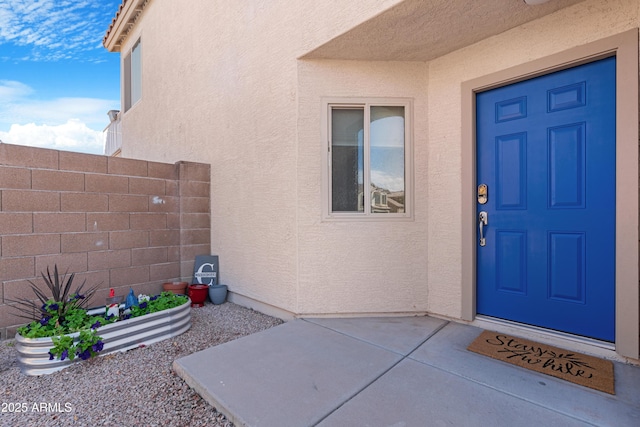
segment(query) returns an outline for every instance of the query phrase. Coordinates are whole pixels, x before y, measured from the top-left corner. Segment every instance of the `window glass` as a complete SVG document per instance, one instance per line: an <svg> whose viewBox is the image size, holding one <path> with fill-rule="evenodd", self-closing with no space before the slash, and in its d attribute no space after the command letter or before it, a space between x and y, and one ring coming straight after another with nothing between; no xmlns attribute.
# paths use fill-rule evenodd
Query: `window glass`
<svg viewBox="0 0 640 427"><path fill-rule="evenodd" d="M406 189L409 171L407 131L407 101L388 105L364 102L349 104L329 104L329 123L330 143L329 170L330 176L329 215L342 218L364 216L379 216L383 214L406 217Z"/></svg>
<svg viewBox="0 0 640 427"><path fill-rule="evenodd" d="M135 103L141 99L141 42L138 40L131 51L125 56L124 61L124 110L126 111L130 109Z"/></svg>
<svg viewBox="0 0 640 427"><path fill-rule="evenodd" d="M131 97L132 105L136 103L141 97L141 44L139 40L134 46L131 53Z"/></svg>
<svg viewBox="0 0 640 427"><path fill-rule="evenodd" d="M332 110L331 125L331 157L332 169L331 196L332 211L341 212L363 212L364 204L362 200L364 168L364 108L336 108Z"/></svg>
<svg viewBox="0 0 640 427"><path fill-rule="evenodd" d="M128 111L132 105L131 98L131 55L130 53L125 56L124 61L124 111Z"/></svg>
<svg viewBox="0 0 640 427"><path fill-rule="evenodd" d="M370 177L372 197L372 213L391 213L404 212L405 172L405 131L404 106L389 107L381 106L372 106L370 117Z"/></svg>

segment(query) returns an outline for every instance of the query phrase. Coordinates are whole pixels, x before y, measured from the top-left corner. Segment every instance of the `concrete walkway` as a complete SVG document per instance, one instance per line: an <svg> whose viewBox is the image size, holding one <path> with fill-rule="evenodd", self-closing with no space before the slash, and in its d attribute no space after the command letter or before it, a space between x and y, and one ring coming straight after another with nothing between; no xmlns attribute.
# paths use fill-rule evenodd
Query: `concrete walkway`
<svg viewBox="0 0 640 427"><path fill-rule="evenodd" d="M615 363L616 396L613 396L520 368L467 351L466 347L480 334L481 329L428 317L387 318L298 319L259 333L201 351L175 361L174 367L178 374L207 401L239 426L270 427L303 426L404 426L510 426L595 426L640 427L640 367Z"/></svg>

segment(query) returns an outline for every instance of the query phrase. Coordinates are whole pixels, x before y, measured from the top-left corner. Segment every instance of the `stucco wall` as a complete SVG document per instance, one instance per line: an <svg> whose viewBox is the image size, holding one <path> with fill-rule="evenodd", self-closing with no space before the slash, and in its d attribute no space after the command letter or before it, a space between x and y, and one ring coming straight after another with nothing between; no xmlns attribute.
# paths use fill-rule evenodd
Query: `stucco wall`
<svg viewBox="0 0 640 427"><path fill-rule="evenodd" d="M635 0L589 0L437 59L429 63L428 105L429 109L429 206L428 262L429 280L429 312L459 318L461 311L461 199L450 195L459 195L461 191L461 101L461 83L466 81L628 30L640 26L639 3Z"/></svg>
<svg viewBox="0 0 640 427"><path fill-rule="evenodd" d="M423 311L454 318L461 318L462 293L461 254L461 88L462 82L615 34L638 26L638 3L632 0L616 1L595 0L581 3L426 63L347 61L301 61L299 68L299 212L299 281L301 313L353 313L408 311ZM317 150L322 109L320 99L324 96L406 96L415 97L414 125L414 173L415 221L407 223L324 223L319 221L322 148ZM386 240L383 246L377 237L380 232Z"/></svg>
<svg viewBox="0 0 640 427"><path fill-rule="evenodd" d="M298 311L298 206L296 198L299 161L297 157L297 57L330 38L336 36L397 2L399 0L302 2L273 1L265 2L226 2L224 8L214 6L207 0L193 1L187 8L179 2L154 0L146 7L139 25L135 27L122 49L124 53L141 36L143 77L142 100L122 116L123 157L168 161L179 158L210 163L212 174L212 252L220 255L221 280L231 286L235 292L293 312ZM318 16L331 17L319 21ZM317 165L302 165L305 169Z"/></svg>
<svg viewBox="0 0 640 427"><path fill-rule="evenodd" d="M295 59L401 1L245 2L230 2L218 10L205 0L192 1L189 7L167 0L152 0L123 47L124 52L142 35L143 100L123 115L123 156L163 161L180 158L212 164L212 251L220 255L221 278L238 293L298 314L349 313L429 312L455 318L461 318L461 84L465 81L539 58L640 25L637 0L587 0L429 62L396 62L304 60ZM406 97L414 98L414 219L404 222L339 223L322 221L322 98L339 96Z"/></svg>
<svg viewBox="0 0 640 427"><path fill-rule="evenodd" d="M332 313L386 313L425 312L427 307L427 273L426 269L427 201L427 125L426 90L428 73L426 63L412 62L326 61L301 61L299 65L299 91L298 200L299 312L303 314ZM328 155L320 124L325 113L323 97L374 97L397 98L405 97L413 99L412 123L414 182L415 190L407 196L413 201L413 221L401 221L385 219L376 221L322 221L322 212L326 197L322 190L323 176L323 156Z"/></svg>

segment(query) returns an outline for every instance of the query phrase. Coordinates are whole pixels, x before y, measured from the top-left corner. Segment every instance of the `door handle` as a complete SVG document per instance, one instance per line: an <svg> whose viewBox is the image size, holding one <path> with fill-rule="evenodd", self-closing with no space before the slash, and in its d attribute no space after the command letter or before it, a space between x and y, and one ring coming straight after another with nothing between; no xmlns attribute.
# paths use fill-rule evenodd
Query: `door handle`
<svg viewBox="0 0 640 427"><path fill-rule="evenodd" d="M481 211L479 214L479 219L478 217L479 225L479 231L480 241L479 243L481 247L485 246L486 244L486 240L484 236L484 226L488 226L488 213L485 211Z"/></svg>

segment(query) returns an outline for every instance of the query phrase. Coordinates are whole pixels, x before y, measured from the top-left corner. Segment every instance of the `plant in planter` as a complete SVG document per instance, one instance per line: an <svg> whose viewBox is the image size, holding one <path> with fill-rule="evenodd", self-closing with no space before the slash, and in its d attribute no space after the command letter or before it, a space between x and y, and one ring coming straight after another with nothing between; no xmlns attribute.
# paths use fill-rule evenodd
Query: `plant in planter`
<svg viewBox="0 0 640 427"><path fill-rule="evenodd" d="M86 360L102 350L102 341L95 331L100 326L111 322L104 318L93 318L86 313L86 306L95 292L97 285L82 294L86 280L71 293L73 281L76 274L60 274L56 264L52 275L48 267L46 273L40 273L52 295L49 299L33 282L29 281L39 303L25 298L9 301L18 303L17 308L23 313L18 316L34 320L30 323L17 329L18 333L25 337L30 338L52 337L54 347L49 351L50 361L55 358L72 360L77 356ZM80 340L76 342L66 334L80 332Z"/></svg>
<svg viewBox="0 0 640 427"><path fill-rule="evenodd" d="M130 317L133 318L177 307L187 302L188 298L184 295L180 295L167 291L165 291L160 294L152 297L144 296L147 298L142 298L138 305L130 308Z"/></svg>
<svg viewBox="0 0 640 427"><path fill-rule="evenodd" d="M26 298L19 298L16 300L8 300L19 304L18 308L23 314L19 314L18 316L29 319L38 320L45 317L49 318L55 315L60 321L64 322L68 313L76 309L85 308L99 286L97 285L82 294L86 279L72 294L71 287L76 273L73 273L67 277L67 273L59 274L57 265L54 265L54 272L52 276L48 266L45 274L41 273L43 280L53 295L49 299L33 282L29 282L33 291L40 303L34 301Z"/></svg>
<svg viewBox="0 0 640 427"><path fill-rule="evenodd" d="M77 356L84 360L92 357L102 350L104 344L101 337L97 335L96 331L99 327L113 322L116 318L107 318L100 316L89 316L85 309L75 308L68 311L62 323L60 321L60 317L49 307L58 305L54 302L45 305L50 316L45 316L39 321L34 321L18 329L21 335L28 338L51 337L54 346L49 351L49 359L72 360ZM74 340L69 334L79 331L78 340Z"/></svg>
<svg viewBox="0 0 640 427"><path fill-rule="evenodd" d="M15 301L26 318L36 319L30 323L19 328L16 340L21 370L28 375L35 375L54 372L63 368L76 358L86 360L101 352L120 351L136 347L141 344L148 344L180 334L190 327L189 299L185 296L177 295L167 292L151 297L141 295L136 303L127 310L121 305L118 315L108 316L105 307L87 310L85 307L90 296L95 292L95 288L81 294L84 283L74 292L70 291L74 276L59 275L56 265L52 276L47 268L47 274L42 275L53 296L49 299L32 282L32 288L41 304L24 298ZM149 329L151 324L157 327Z"/></svg>

